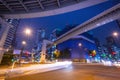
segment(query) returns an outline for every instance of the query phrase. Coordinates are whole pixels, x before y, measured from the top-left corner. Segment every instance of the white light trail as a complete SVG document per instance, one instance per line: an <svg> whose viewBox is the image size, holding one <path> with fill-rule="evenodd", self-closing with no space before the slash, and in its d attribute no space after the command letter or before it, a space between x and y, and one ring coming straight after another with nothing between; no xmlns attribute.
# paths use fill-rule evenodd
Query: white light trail
<svg viewBox="0 0 120 80"><path fill-rule="evenodd" d="M68 68L72 63L71 61L66 61L62 62L58 62L50 64L44 64L30 65L32 66L18 68L12 69L12 72L11 70L7 72L7 76L8 75L11 77L17 76L21 75L32 74L38 73L45 72L58 69L64 68ZM20 73L19 74L19 72L20 72Z"/></svg>

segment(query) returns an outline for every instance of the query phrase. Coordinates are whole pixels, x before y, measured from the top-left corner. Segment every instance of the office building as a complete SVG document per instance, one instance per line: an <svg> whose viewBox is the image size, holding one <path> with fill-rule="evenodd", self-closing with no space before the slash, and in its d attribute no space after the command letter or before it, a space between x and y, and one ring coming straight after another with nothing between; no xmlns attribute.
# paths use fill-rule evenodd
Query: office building
<svg viewBox="0 0 120 80"><path fill-rule="evenodd" d="M16 34L17 28L19 24L19 20L17 19L7 19L6 21L13 25L13 27L10 27L8 32L7 35L6 40L5 38L4 48L7 48L5 49L10 48L16 47Z"/></svg>

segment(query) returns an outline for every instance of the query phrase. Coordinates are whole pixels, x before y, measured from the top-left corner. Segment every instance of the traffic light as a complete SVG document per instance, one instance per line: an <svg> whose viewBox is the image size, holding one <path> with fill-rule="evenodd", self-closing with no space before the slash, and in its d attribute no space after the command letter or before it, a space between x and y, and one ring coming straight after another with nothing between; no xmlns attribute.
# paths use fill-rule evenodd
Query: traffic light
<svg viewBox="0 0 120 80"><path fill-rule="evenodd" d="M114 52L110 52L114 55L117 53L113 51Z"/></svg>
<svg viewBox="0 0 120 80"><path fill-rule="evenodd" d="M96 51L94 50L90 50L89 53L90 56L95 57L96 55Z"/></svg>

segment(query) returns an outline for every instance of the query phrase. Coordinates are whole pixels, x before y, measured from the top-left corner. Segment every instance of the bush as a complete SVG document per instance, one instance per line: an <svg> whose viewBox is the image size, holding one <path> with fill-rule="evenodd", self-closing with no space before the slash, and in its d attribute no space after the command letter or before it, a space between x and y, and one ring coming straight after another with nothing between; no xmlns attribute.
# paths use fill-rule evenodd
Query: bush
<svg viewBox="0 0 120 80"><path fill-rule="evenodd" d="M12 60L14 55L10 53L4 53L3 58L1 64L6 65L11 65L12 64Z"/></svg>

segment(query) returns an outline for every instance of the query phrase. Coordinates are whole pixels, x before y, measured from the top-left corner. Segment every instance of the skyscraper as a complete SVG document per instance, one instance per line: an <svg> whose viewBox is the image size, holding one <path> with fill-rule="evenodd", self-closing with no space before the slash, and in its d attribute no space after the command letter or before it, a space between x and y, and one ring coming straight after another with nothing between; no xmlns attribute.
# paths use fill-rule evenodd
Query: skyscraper
<svg viewBox="0 0 120 80"><path fill-rule="evenodd" d="M42 41L44 38L45 40L45 30L40 28L40 29L37 30L37 37L36 41L37 39L36 43L38 43Z"/></svg>
<svg viewBox="0 0 120 80"><path fill-rule="evenodd" d="M0 23L0 48L4 48L4 44L7 37L8 32L10 28L10 26Z"/></svg>
<svg viewBox="0 0 120 80"><path fill-rule="evenodd" d="M45 30L40 28L37 30L37 37L36 35L37 39L36 38L37 49L38 51L41 50L42 44L42 42L45 38Z"/></svg>
<svg viewBox="0 0 120 80"><path fill-rule="evenodd" d="M15 47L16 45L16 34L17 28L19 24L19 20L17 19L7 19L6 21L14 26L12 27L10 27L8 32L7 35L4 45L4 49L5 48Z"/></svg>
<svg viewBox="0 0 120 80"><path fill-rule="evenodd" d="M0 64L4 53L4 50L10 47L11 46L12 47L14 43L13 43L15 40L15 34L17 29L18 23L19 25L19 20L15 19L6 19L6 22L11 23L8 25L9 24L0 23Z"/></svg>

